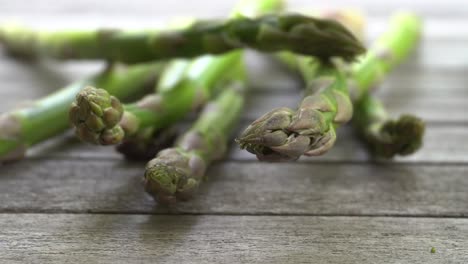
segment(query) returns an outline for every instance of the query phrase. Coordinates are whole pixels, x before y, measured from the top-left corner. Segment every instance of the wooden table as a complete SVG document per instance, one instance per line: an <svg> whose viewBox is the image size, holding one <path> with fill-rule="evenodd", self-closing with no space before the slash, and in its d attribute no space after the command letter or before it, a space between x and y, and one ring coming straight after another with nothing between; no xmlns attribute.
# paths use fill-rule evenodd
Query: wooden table
<svg viewBox="0 0 468 264"><path fill-rule="evenodd" d="M143 192L141 181L144 163L127 163L110 148L96 148L80 144L70 133L33 149L25 161L0 168L0 263L7 263L272 263L468 263L468 7L465 1L411 1L395 0L385 4L381 1L335 1L316 5L339 6L343 3L364 8L369 11L369 34L372 39L385 29L386 17L403 4L421 13L426 21L423 42L418 52L386 81L379 92L393 115L409 112L422 116L428 123L424 149L413 156L389 162L374 162L348 126L340 130L337 146L325 156L300 160L296 163L274 164L258 163L252 156L233 147L227 159L214 165L195 199L170 210L159 207ZM13 18L33 26L47 28L114 26L138 27L155 25L175 15L210 16L226 14L235 1L181 1L127 1L14 1L0 0L0 22ZM10 109L22 101L40 97L72 81L97 71L102 65L98 63L57 63L47 62L33 65L0 56L0 111ZM295 105L299 95L299 88L288 76L251 54L248 59L252 69L253 90L241 127L273 107ZM292 1L293 7L306 6L307 0ZM437 252L430 253L432 246Z"/></svg>

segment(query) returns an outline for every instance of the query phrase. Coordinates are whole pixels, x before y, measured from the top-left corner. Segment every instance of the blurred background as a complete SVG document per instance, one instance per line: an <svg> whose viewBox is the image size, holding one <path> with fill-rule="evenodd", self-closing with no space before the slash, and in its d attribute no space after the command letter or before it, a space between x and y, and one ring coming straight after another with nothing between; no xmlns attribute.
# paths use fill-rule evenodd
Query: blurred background
<svg viewBox="0 0 468 264"><path fill-rule="evenodd" d="M134 0L130 1L116 0L105 0L101 1L89 0L63 0L14 1L0 0L0 21L16 18L33 23L39 26L44 25L58 27L62 26L56 23L58 16L62 17L68 26L73 25L79 27L103 25L107 25L131 27L140 26L145 22L151 25L175 16L189 16L206 17L221 16L228 13L237 0L202 0L190 1L182 0L162 1ZM444 19L461 19L468 16L468 0L449 0L445 1L435 0L396 0L383 2L372 0L339 0L323 1L289 0L289 6L294 9L303 8L309 9L338 8L352 7L362 9L372 17L384 17L399 9L410 9L424 16L429 16ZM467 25L455 28L459 30L468 31ZM53 25L51 25L51 15L53 15Z"/></svg>

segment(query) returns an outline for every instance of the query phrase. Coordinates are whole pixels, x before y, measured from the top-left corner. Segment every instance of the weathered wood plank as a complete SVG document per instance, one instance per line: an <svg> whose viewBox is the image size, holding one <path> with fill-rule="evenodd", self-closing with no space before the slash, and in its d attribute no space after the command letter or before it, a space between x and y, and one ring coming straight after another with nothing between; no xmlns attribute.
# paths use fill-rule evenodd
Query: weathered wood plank
<svg viewBox="0 0 468 264"><path fill-rule="evenodd" d="M279 214L339 215L468 216L467 194L468 182L468 166L373 164L315 164L293 163L279 164L227 162L217 164L209 170L207 180L196 197L191 202L181 203L170 211L175 213L220 214ZM152 199L144 193L141 181L145 163L128 163L119 161L67 160L31 160L1 168L0 187L0 212L80 212L137 213L168 213L166 209L157 207Z"/></svg>
<svg viewBox="0 0 468 264"><path fill-rule="evenodd" d="M406 157L400 157L396 158L396 162L413 163L468 163L468 145L464 143L468 130L467 126L452 126L428 125L426 135L422 149L413 155ZM97 147L80 143L71 132L32 149L29 156L33 158L64 159L121 159L120 155L114 151L113 147ZM357 138L351 127L346 126L338 129L338 140L335 146L330 152L325 155L311 158L302 158L299 162L311 163L320 162L367 162L372 159L365 147ZM245 151L241 150L233 143L226 159L236 161L255 161L255 156ZM240 130L247 126L248 122L243 122L239 127L239 131L234 134L238 135L241 131ZM187 127L190 123L186 123L181 129L183 132L183 127Z"/></svg>
<svg viewBox="0 0 468 264"><path fill-rule="evenodd" d="M315 217L293 216L289 217L253 216L163 216L141 215L63 215L21 214L17 215L3 214L0 218L2 229L0 236L0 258L8 263L172 263L364 263L422 263L465 263L468 259L468 240L465 234L468 232L468 219L391 218L343 217ZM430 253L432 246L436 249L436 253Z"/></svg>

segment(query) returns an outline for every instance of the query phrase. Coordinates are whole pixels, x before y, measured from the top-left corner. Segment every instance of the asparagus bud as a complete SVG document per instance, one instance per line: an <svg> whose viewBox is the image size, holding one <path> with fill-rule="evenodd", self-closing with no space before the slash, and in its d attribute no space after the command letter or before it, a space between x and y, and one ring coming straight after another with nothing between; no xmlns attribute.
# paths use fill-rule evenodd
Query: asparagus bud
<svg viewBox="0 0 468 264"><path fill-rule="evenodd" d="M336 126L347 122L351 119L353 110L351 102L348 95L345 77L338 69L333 68L321 71L320 77L309 83L305 96L296 111L286 108L275 109L261 117L248 126L237 141L241 147L254 154L262 161L284 161L297 160L301 155L313 156L320 155L328 151L334 144L336 140Z"/></svg>
<svg viewBox="0 0 468 264"><path fill-rule="evenodd" d="M119 122L123 115L123 108L121 103L116 97L109 95L109 93L103 89L98 89L88 86L78 93L76 97L76 102L72 103L69 114L71 122L77 127L76 133L87 142L98 143L104 145L115 144L115 142L119 142L124 136L124 132Z"/></svg>
<svg viewBox="0 0 468 264"><path fill-rule="evenodd" d="M378 156L386 158L392 158L397 155L409 155L415 152L421 147L425 130L425 124L421 119L412 115L403 115L395 120L390 118L381 102L377 99L367 94L356 103L356 113L353 121L358 131L364 140L368 145L372 153Z"/></svg>

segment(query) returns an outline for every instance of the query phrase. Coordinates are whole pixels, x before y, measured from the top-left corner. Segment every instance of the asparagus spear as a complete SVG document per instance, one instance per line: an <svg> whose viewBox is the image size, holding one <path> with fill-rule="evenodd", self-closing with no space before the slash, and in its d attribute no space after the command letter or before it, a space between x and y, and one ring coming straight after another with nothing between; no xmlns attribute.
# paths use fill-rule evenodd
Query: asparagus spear
<svg viewBox="0 0 468 264"><path fill-rule="evenodd" d="M127 98L136 92L141 91L152 81L154 81L157 75L162 70L162 64L158 63L150 63L123 68L115 65L96 75L71 84L56 92L37 101L30 106L4 113L0 117L0 161L10 161L21 159L25 154L28 147L41 142L66 130L69 124L67 118L68 108L77 93L87 85L92 84L106 88L110 92L123 99Z"/></svg>
<svg viewBox="0 0 468 264"><path fill-rule="evenodd" d="M317 61L313 66L311 61L306 61L302 58L304 65L299 67L317 67L316 77L305 80L307 84L304 96L297 111L284 107L275 109L261 117L248 126L237 141L241 147L254 154L262 161L284 161L295 160L304 155L313 156L323 154L333 146L336 140L336 128L351 119L353 110L348 91L345 74L337 67L322 65Z"/></svg>
<svg viewBox="0 0 468 264"><path fill-rule="evenodd" d="M335 128L350 119L352 115L349 93L342 92L339 97L332 98L329 91L337 88L339 84L346 86L346 82L340 81L323 81L322 67L318 62L310 63L305 57L286 55L286 64L292 65L299 70L307 85L306 96L297 111L286 108L275 109L253 122L244 132L238 140L240 146L257 155L260 160L275 161L298 159L302 155L320 155L332 148L336 138ZM397 64L403 59L412 48L418 38L420 26L419 21L415 16L408 14L401 14L395 17L390 28L377 42L361 61L355 64L350 77L353 96L356 100L367 94L369 89L374 86ZM310 87L319 87L316 93L309 93ZM346 118L336 119L336 116ZM314 80L315 75L319 78ZM317 83L322 85L313 85ZM365 112L359 111L360 114Z"/></svg>
<svg viewBox="0 0 468 264"><path fill-rule="evenodd" d="M150 127L156 131L169 126L184 117L190 110L199 108L211 95L222 81L229 76L228 72L240 59L242 55L238 50L218 57L209 55L195 59L191 62L179 60L170 63L163 73L158 84L158 92L147 96L135 103L122 105L119 100L104 90L91 87L80 92L70 109L70 120L77 129L77 136L85 142L101 145L113 145L118 144L125 140Z"/></svg>
<svg viewBox="0 0 468 264"><path fill-rule="evenodd" d="M204 107L204 109L200 116L192 128L179 138L175 147L163 150L153 159L147 164L145 174L145 188L148 193L152 195L155 199L164 204L170 204L176 202L176 200L185 200L191 197L197 189L205 174L206 170L212 161L222 158L227 148L229 134L238 120L244 104L244 92L245 84L240 80L232 82L218 97Z"/></svg>
<svg viewBox="0 0 468 264"><path fill-rule="evenodd" d="M254 19L241 16L226 20L200 21L184 29L165 31L150 30L137 32L118 30L73 31L42 32L18 26L6 25L0 28L0 39L11 53L25 57L46 56L61 59L103 59L128 63L134 63L179 57L190 58L205 54L219 54L236 49L248 47L266 52L288 50L307 55L312 55L325 60L332 56L340 56L350 61L357 55L365 51L362 44L347 30L340 24L330 20L324 20L296 14L285 15L268 15Z"/></svg>
<svg viewBox="0 0 468 264"><path fill-rule="evenodd" d="M380 100L368 91L361 95L363 96L358 100L354 100L354 116L352 122L358 132L363 140L368 145L370 150L374 155L386 158L391 158L397 155L408 155L413 153L421 147L425 128L424 122L419 118L413 115L405 114L396 119L391 118ZM320 17L335 19L342 23L360 39L362 40L364 35L363 28L364 20L361 15L356 12L341 10L341 11L325 13ZM403 59L416 43L412 43L406 51L401 52ZM410 37L411 42L417 42L417 35ZM399 65L398 59L394 64ZM386 70L391 71L392 66ZM352 82L352 75L350 82Z"/></svg>
<svg viewBox="0 0 468 264"><path fill-rule="evenodd" d="M381 101L377 98L369 93L364 93L355 103L355 115L353 119L353 123L356 129L368 146L371 152L377 156L387 158L391 158L397 155L409 155L417 151L422 145L425 129L425 124L421 119L413 115L405 114L396 119L390 118ZM376 85L381 79L384 76L405 59L418 42L421 29L420 21L416 16L406 13L400 13L395 16L392 21L390 31L394 34L388 36L386 40L381 39L379 45L384 48L374 49L377 62L371 63L369 58L366 63L356 65L354 69L355 79L360 91L362 91L362 87ZM372 74L368 74L370 66L376 71ZM384 41L392 43L386 50ZM406 31L406 34L402 33L398 33L398 31Z"/></svg>
<svg viewBox="0 0 468 264"><path fill-rule="evenodd" d="M228 80L227 88L219 96L207 105L192 128L180 137L175 147L163 151L147 164L145 175L145 190L164 205L174 203L178 200L185 200L191 197L198 188L207 168L212 161L221 158L227 148L229 134L239 118L244 105L244 96L246 85L246 69L244 60L241 58L231 65L231 74ZM262 13L276 11L282 7L282 0L258 0L254 1L242 1L233 14L238 15L249 15L254 16Z"/></svg>
<svg viewBox="0 0 468 264"><path fill-rule="evenodd" d="M402 115L396 121L390 118L381 102L373 96L366 94L356 104L356 111L353 120L354 125L364 141L368 144L369 148L375 155L386 158L391 158L397 155L408 155L413 153L421 147L425 128L424 122L419 118L412 115Z"/></svg>
<svg viewBox="0 0 468 264"><path fill-rule="evenodd" d="M176 122L192 109L200 107L211 95L220 82L229 76L228 71L241 60L242 55L241 51L235 51L219 56L206 55L191 61L181 60L175 60L166 68L157 86L157 93L146 97L136 103L123 106L118 100L108 93L94 89L88 89L83 91L72 105L70 111L70 120L77 129L77 134L82 140L93 144L108 145L118 144L127 139L150 127L157 131ZM259 8L263 10L278 10L283 2L273 0L269 5L257 6L255 1L246 1L240 5L249 7L250 12ZM106 111L110 112L109 117L100 115ZM89 117L98 122L88 122ZM239 16L235 12L233 16Z"/></svg>
<svg viewBox="0 0 468 264"><path fill-rule="evenodd" d="M388 74L392 70L404 60L414 48L417 44L420 38L421 30L421 22L418 16L411 13L403 12L399 12L392 17L388 30L375 42L365 56L356 63L352 65L350 86L356 93L356 98L361 98L363 94L367 93L370 87L377 86Z"/></svg>

